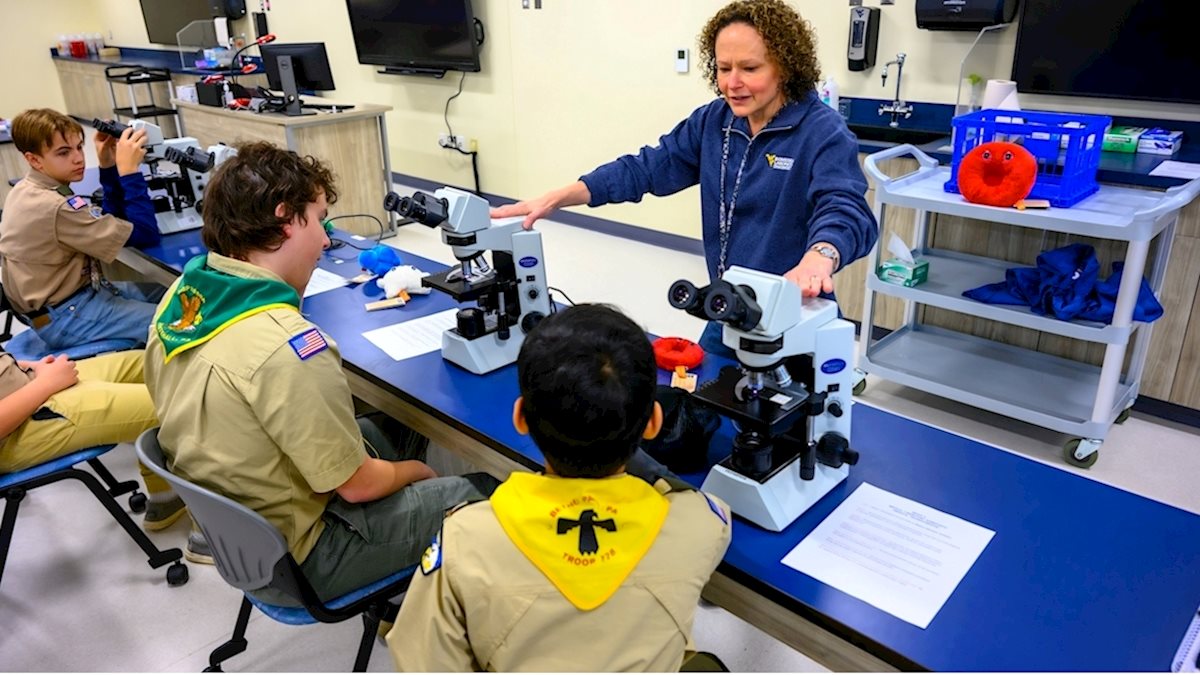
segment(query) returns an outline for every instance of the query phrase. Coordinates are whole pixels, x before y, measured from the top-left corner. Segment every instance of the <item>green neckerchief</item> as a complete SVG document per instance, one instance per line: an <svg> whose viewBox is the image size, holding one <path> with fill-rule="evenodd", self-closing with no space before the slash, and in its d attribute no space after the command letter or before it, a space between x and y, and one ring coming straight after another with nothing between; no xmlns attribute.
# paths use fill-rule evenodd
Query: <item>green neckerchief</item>
<svg viewBox="0 0 1200 675"><path fill-rule="evenodd" d="M293 288L278 280L244 278L209 267L206 255L199 255L188 262L172 296L156 317L154 323L156 333L164 346L165 362L182 352L206 342L234 323L258 313L274 309L285 308L299 311L300 297Z"/></svg>

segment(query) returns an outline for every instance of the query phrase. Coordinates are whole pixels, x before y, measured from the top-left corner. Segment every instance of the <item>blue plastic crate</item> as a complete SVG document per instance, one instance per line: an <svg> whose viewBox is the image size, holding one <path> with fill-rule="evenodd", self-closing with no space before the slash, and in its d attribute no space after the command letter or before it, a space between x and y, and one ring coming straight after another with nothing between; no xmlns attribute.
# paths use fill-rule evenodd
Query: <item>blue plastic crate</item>
<svg viewBox="0 0 1200 675"><path fill-rule="evenodd" d="M1104 134L1112 121L1109 116L987 109L961 115L951 120L954 132L951 177L943 186L947 192L958 193L957 175L960 162L974 147L990 141L1007 141L1020 144L1033 154L1037 162L1037 178L1029 199L1047 199L1054 207L1070 207L1098 190L1096 175L1099 166Z"/></svg>

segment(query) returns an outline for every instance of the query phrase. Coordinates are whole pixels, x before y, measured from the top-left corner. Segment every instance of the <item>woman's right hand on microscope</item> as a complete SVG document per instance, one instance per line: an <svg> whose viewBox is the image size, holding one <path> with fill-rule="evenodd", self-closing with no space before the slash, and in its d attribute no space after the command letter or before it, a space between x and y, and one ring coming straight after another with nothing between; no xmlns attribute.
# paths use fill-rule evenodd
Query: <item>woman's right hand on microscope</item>
<svg viewBox="0 0 1200 675"><path fill-rule="evenodd" d="M529 200L521 201L513 204L492 208L490 214L492 219L526 215L522 225L523 229L531 230L536 221L548 216L557 208L586 204L590 201L590 192L585 184L580 180L565 187L550 191L539 197Z"/></svg>
<svg viewBox="0 0 1200 675"><path fill-rule="evenodd" d="M146 154L145 144L146 138L146 133L144 129L134 129L128 126L122 134L116 145L116 163L119 175L130 175L140 172L140 166Z"/></svg>

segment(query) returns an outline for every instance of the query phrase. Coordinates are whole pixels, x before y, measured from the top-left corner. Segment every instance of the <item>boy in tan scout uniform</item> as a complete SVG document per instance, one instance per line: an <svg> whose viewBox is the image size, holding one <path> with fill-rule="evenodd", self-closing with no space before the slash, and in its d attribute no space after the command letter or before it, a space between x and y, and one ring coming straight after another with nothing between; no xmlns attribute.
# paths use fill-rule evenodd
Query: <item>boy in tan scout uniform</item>
<svg viewBox="0 0 1200 675"><path fill-rule="evenodd" d="M422 460L427 440L401 426L390 440L375 424L357 420L336 345L299 313L300 298L329 241L322 223L337 196L332 175L320 161L259 142L239 146L237 156L221 165L206 190L202 238L211 252L191 260L158 309L146 352L147 381L161 422L159 437L172 472L253 509L278 528L317 594L326 601L415 564L449 506L488 495L497 483L488 476L438 478ZM268 586L252 594L272 604L299 605L298 601Z"/></svg>
<svg viewBox="0 0 1200 675"><path fill-rule="evenodd" d="M422 573L412 583L387 642L399 671L436 671L677 671L691 646L690 633L700 592L725 553L731 537L729 509L721 502L687 486L661 479L652 484L625 472L641 438L654 438L662 425L662 409L655 400L656 368L651 345L637 324L605 305L579 305L548 317L526 338L517 361L520 392L512 413L517 430L531 435L545 456L545 474L514 473L487 501L463 506L446 517L441 534L423 556Z"/></svg>
<svg viewBox="0 0 1200 675"><path fill-rule="evenodd" d="M4 292L20 317L55 351L106 339L126 339L136 346L144 344L156 301L161 297L162 287L128 282L110 282L102 277L99 262L113 262L122 247L157 245L161 238L140 166L144 154L145 131L127 129L119 139L98 132L94 138L104 193L103 207L92 206L83 196L74 195L69 184L84 178L83 128L69 117L50 109L33 109L17 114L12 123L12 140L30 165L29 173L9 192L0 226L0 254Z"/></svg>
<svg viewBox="0 0 1200 675"><path fill-rule="evenodd" d="M157 423L150 397L143 380L142 350L133 350L108 354L76 362L62 356L49 356L34 362L17 361L13 356L0 350L0 473L20 471L88 447L134 441L139 434ZM169 486L152 474L146 486L169 490Z"/></svg>

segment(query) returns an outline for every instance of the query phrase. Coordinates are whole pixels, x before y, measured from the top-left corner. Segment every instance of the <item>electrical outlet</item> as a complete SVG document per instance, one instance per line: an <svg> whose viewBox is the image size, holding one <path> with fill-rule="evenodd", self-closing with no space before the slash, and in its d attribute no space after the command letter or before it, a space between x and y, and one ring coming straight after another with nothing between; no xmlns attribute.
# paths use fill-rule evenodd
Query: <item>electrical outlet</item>
<svg viewBox="0 0 1200 675"><path fill-rule="evenodd" d="M451 149L457 148L458 150L467 151L469 146L477 143L473 139L469 140L464 136L459 135L451 136L445 133L440 133L438 143L440 147Z"/></svg>

